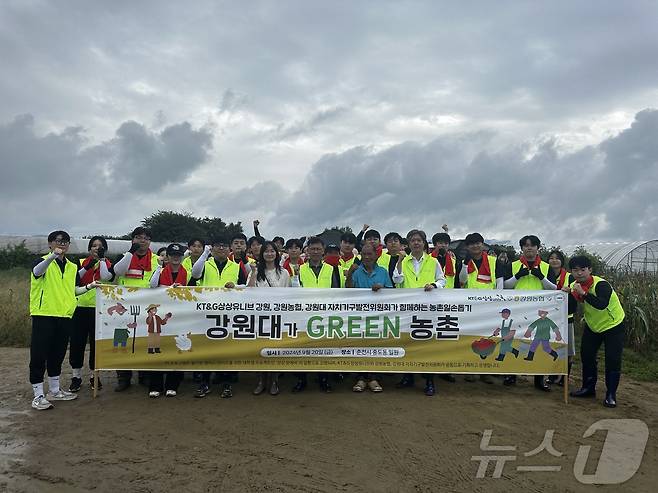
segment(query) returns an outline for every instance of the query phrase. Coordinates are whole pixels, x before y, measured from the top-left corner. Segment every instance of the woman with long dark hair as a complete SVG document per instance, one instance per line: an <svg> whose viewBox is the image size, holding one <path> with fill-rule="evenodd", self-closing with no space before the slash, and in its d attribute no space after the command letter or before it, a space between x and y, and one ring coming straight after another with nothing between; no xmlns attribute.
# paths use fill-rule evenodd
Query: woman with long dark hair
<svg viewBox="0 0 658 493"><path fill-rule="evenodd" d="M252 269L251 273L248 280L248 286L260 288L271 287L284 287L299 286L298 276L291 278L287 270L281 267L281 261L279 252L273 241L265 241L261 247L256 269ZM256 396L262 393L268 388L271 395L276 395L279 393L278 378L278 373L274 372L261 372L258 383L253 392Z"/></svg>
<svg viewBox="0 0 658 493"><path fill-rule="evenodd" d="M90 347L89 360L89 368L93 372L95 368L95 317L96 295L95 290L91 290L77 297L77 306L73 316L73 323L70 341L69 360L72 370L72 378L69 392L78 392L82 384L82 372L86 346L88 342ZM92 282L107 282L113 279L113 275L110 271L111 262L104 257L109 247L103 236L93 236L88 243L88 256L80 261L80 266L78 273L82 283L86 285ZM93 375L90 375L90 385L93 391L94 380ZM99 391L102 386L100 379L98 381Z"/></svg>

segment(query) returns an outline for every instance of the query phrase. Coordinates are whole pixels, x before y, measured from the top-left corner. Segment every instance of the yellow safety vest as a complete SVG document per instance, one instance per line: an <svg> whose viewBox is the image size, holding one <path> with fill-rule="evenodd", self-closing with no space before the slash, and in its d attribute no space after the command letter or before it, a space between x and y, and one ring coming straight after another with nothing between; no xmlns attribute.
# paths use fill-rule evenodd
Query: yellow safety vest
<svg viewBox="0 0 658 493"><path fill-rule="evenodd" d="M456 259L450 255L446 255L446 262L451 262L453 270L454 273L455 271L455 275L453 275L449 276L445 274L445 268L444 270L444 274L446 281L445 289L454 289L455 285L456 267Z"/></svg>
<svg viewBox="0 0 658 493"><path fill-rule="evenodd" d="M496 257L488 255L487 257L489 264L491 276L491 282L481 282L477 280L478 273L477 269L469 274L468 273L468 277L466 287L468 289L496 289ZM466 265L462 268L468 268Z"/></svg>
<svg viewBox="0 0 658 493"><path fill-rule="evenodd" d="M96 289L93 289L81 295L77 296L77 307L83 307L87 308L92 307L92 308L96 306ZM100 269L100 262L96 261L95 269ZM80 266L81 268L85 259L79 259Z"/></svg>
<svg viewBox="0 0 658 493"><path fill-rule="evenodd" d="M189 255L182 260L181 265L185 268L188 273L191 273L193 265L193 264Z"/></svg>
<svg viewBox="0 0 658 493"><path fill-rule="evenodd" d="M523 290L543 290L544 288L540 280L531 274L518 279L514 289ZM520 260L512 262L512 276L516 275L524 266ZM547 276L550 268L549 264L543 261L541 261L539 265L540 270L545 277Z"/></svg>
<svg viewBox="0 0 658 493"><path fill-rule="evenodd" d="M230 282L237 284L239 276L239 264L229 259L227 261L221 273L221 275L213 256L205 262L203 278L196 284L200 286L219 287L225 287L226 284Z"/></svg>
<svg viewBox="0 0 658 493"><path fill-rule="evenodd" d="M388 272L391 256L387 251L383 251L379 258L377 260L377 264L387 270L387 272Z"/></svg>
<svg viewBox="0 0 658 493"><path fill-rule="evenodd" d="M585 301L584 304L584 318L589 328L594 332L600 333L610 329L616 326L623 321L625 317L625 313L616 293L613 288L608 306L604 309L600 310L595 308ZM593 276L594 281L587 294L596 294L596 285L605 279L597 276ZM573 290L574 281L569 285Z"/></svg>
<svg viewBox="0 0 658 493"><path fill-rule="evenodd" d="M158 265L158 256L152 252L151 259L151 271L142 271L142 278L134 277L125 277L127 275L119 276L117 280L117 284L121 285L137 287L150 287L150 281Z"/></svg>
<svg viewBox="0 0 658 493"><path fill-rule="evenodd" d="M76 264L65 258L65 268L63 273L56 259L50 263L44 275L37 278L31 272L30 297L30 316L47 316L67 318L71 318L76 308L76 297L75 293L77 268ZM44 260L49 254L42 256Z"/></svg>
<svg viewBox="0 0 658 493"><path fill-rule="evenodd" d="M300 266L299 276L302 287L307 288L332 288L332 280L334 267L331 265L324 262L323 261L319 276L316 276L308 262L306 262Z"/></svg>
<svg viewBox="0 0 658 493"><path fill-rule="evenodd" d="M340 281L341 285L339 286L343 289L346 285L346 277L347 271L351 268L355 261L360 256L353 256L350 260L346 261L339 257Z"/></svg>
<svg viewBox="0 0 658 493"><path fill-rule="evenodd" d="M402 262L402 273L404 276L404 280L399 287L404 288L418 288L426 286L424 285L435 283L436 279L435 277L438 260L427 253L424 253L421 262L421 266L418 274L415 273L413 263L413 256L411 255L406 256Z"/></svg>

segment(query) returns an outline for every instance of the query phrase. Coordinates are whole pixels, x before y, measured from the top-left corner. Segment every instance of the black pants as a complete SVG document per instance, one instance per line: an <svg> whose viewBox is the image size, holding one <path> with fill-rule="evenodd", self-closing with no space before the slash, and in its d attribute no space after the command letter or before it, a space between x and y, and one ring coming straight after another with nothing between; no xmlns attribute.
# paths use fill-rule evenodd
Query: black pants
<svg viewBox="0 0 658 493"><path fill-rule="evenodd" d="M43 316L33 316L30 352L29 375L31 384L43 383L44 379L44 374L46 370L49 377L60 376L62 363L65 357L71 331L72 322L70 318Z"/></svg>
<svg viewBox="0 0 658 493"><path fill-rule="evenodd" d="M131 382L133 371L131 370L117 370L116 373L118 382L127 382L129 385ZM147 371L139 370L138 375L139 383L141 384L145 382L148 383Z"/></svg>
<svg viewBox="0 0 658 493"><path fill-rule="evenodd" d="M622 321L619 325L600 333L594 332L585 324L581 341L581 358L584 374L589 374L596 375L597 369L597 353L602 343L604 344L605 364L606 371L621 371L622 354L625 335L624 332L624 322Z"/></svg>
<svg viewBox="0 0 658 493"><path fill-rule="evenodd" d="M319 381L328 380L329 376L330 376L331 372L316 372L315 374L318 378ZM308 373L306 372L296 372L295 374L298 379L298 380L302 381L307 382L307 377Z"/></svg>
<svg viewBox="0 0 658 493"><path fill-rule="evenodd" d="M95 308L91 307L77 307L73 317L73 325L70 339L69 360L71 368L82 368L84 364L84 355L87 343L88 341L90 345L89 368L94 371L95 351Z"/></svg>
<svg viewBox="0 0 658 493"><path fill-rule="evenodd" d="M217 379L220 384L230 384L235 382L237 372L233 372L229 371L230 372L215 372ZM207 385L210 385L211 375L214 372L208 371L203 371L201 376L202 382Z"/></svg>
<svg viewBox="0 0 658 493"><path fill-rule="evenodd" d="M149 390L152 391L162 392L165 390L172 390L177 391L180 384L183 378L183 372L177 371L149 371Z"/></svg>

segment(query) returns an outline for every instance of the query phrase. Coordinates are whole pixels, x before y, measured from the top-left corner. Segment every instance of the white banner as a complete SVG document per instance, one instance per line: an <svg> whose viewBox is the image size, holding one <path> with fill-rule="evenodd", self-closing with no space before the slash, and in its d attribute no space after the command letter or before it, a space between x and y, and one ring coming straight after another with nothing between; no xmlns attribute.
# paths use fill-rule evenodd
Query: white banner
<svg viewBox="0 0 658 493"><path fill-rule="evenodd" d="M149 289L103 286L97 293L96 356L98 369L165 369L291 371L307 370L344 371L555 374L566 373L567 349L567 295L560 291L515 291L391 289L375 292L363 289L244 288L235 289L187 287Z"/></svg>

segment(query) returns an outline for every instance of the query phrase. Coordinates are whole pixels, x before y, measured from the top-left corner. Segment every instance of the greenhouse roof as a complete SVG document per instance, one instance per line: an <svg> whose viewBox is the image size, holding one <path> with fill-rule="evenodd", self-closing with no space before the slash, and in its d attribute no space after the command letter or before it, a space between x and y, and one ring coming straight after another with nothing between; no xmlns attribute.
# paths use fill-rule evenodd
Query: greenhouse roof
<svg viewBox="0 0 658 493"><path fill-rule="evenodd" d="M645 270L656 271L658 263L658 240L643 240L645 241L588 243L577 245L565 245L562 250L568 255L572 255L577 248L582 247L587 251L601 257L605 264L611 267L618 267L621 265L626 265L636 270ZM647 268L650 265L654 267Z"/></svg>

